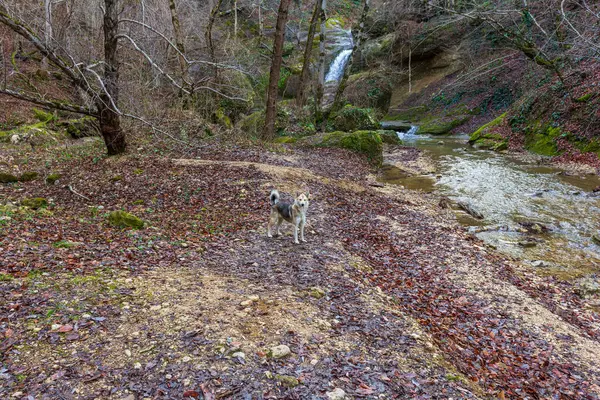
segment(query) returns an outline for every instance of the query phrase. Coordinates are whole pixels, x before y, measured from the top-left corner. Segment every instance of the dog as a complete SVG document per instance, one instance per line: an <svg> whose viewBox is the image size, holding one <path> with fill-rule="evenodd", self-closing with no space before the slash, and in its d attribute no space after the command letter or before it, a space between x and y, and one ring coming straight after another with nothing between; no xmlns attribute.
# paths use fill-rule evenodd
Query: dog
<svg viewBox="0 0 600 400"><path fill-rule="evenodd" d="M278 191L273 189L270 194L269 199L271 207L271 211L268 225L267 234L269 238L273 237L272 231L275 226L275 236L280 235L280 225L285 221L294 225L294 243L299 245L298 235L302 242L306 242L304 235L304 230L306 222L306 217L309 204L309 192L297 194L293 203L284 202L280 201L280 196ZM300 235L297 234L300 230Z"/></svg>

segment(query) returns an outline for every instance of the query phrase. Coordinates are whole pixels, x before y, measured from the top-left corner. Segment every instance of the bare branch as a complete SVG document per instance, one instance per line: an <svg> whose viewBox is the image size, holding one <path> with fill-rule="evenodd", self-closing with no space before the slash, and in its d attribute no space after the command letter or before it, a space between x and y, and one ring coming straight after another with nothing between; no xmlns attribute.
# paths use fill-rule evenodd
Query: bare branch
<svg viewBox="0 0 600 400"><path fill-rule="evenodd" d="M8 95L15 98L33 103L55 109L87 115L95 117L99 117L97 111L89 108L69 103L58 101L52 100L48 100L31 96L8 89L0 89L0 94Z"/></svg>

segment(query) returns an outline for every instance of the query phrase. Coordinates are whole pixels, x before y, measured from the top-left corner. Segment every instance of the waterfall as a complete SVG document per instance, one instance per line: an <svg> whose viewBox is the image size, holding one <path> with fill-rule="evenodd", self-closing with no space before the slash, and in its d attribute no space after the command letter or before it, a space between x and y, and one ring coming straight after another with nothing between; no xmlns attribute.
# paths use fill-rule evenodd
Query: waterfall
<svg viewBox="0 0 600 400"><path fill-rule="evenodd" d="M345 68L352 53L352 49L347 49L341 51L338 55L333 61L329 68L329 70L325 78L325 82L336 81L336 82L340 80L344 72Z"/></svg>
<svg viewBox="0 0 600 400"><path fill-rule="evenodd" d="M412 125L408 131L406 132L397 131L398 138L401 140L403 140L410 136L412 136L416 134L418 130L418 126L416 126Z"/></svg>

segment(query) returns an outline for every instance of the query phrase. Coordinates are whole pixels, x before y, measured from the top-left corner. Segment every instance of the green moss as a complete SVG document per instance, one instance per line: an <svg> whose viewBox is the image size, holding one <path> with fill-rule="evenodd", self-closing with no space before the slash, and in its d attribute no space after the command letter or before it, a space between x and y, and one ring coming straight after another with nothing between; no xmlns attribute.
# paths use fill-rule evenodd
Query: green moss
<svg viewBox="0 0 600 400"><path fill-rule="evenodd" d="M489 129L500 125L503 123L506 117L506 113L504 113L499 116L493 120L483 125L479 128L470 136L469 143L473 144L477 141L483 138L498 140L505 140L502 136L497 134L489 133Z"/></svg>
<svg viewBox="0 0 600 400"><path fill-rule="evenodd" d="M291 388L295 387L299 385L299 383L298 379L292 376L286 375L281 375L277 374L273 377L278 381L284 386Z"/></svg>
<svg viewBox="0 0 600 400"><path fill-rule="evenodd" d="M343 21L339 18L329 18L326 20L326 24L325 24L327 29L342 28L343 28Z"/></svg>
<svg viewBox="0 0 600 400"><path fill-rule="evenodd" d="M276 143L283 143L281 144L290 143L295 143L297 140L297 138L289 136L279 136L281 137L277 137L274 141Z"/></svg>
<svg viewBox="0 0 600 400"><path fill-rule="evenodd" d="M575 99L575 101L580 103L584 103L588 102L588 100L594 95L591 93L587 93L579 98Z"/></svg>
<svg viewBox="0 0 600 400"><path fill-rule="evenodd" d="M144 200L140 199L136 200L131 203L134 205L143 205L145 203Z"/></svg>
<svg viewBox="0 0 600 400"><path fill-rule="evenodd" d="M21 205L30 208L34 210L37 210L42 208L46 208L48 205L47 199L43 198L26 198L21 201Z"/></svg>
<svg viewBox="0 0 600 400"><path fill-rule="evenodd" d="M122 175L116 175L110 178L111 183L112 182L118 182L122 180L123 180L123 179Z"/></svg>
<svg viewBox="0 0 600 400"><path fill-rule="evenodd" d="M398 133L396 131L392 130L378 130L377 132L380 136L383 142L388 144L397 145L401 145L403 144L402 140L398 137Z"/></svg>
<svg viewBox="0 0 600 400"><path fill-rule="evenodd" d="M45 123L53 121L55 121L57 118L55 114L48 112L35 108L33 108L34 117L38 120Z"/></svg>
<svg viewBox="0 0 600 400"><path fill-rule="evenodd" d="M263 111L256 111L240 121L239 125L239 129L244 133L250 137L260 137L264 126L265 116ZM275 123L275 129L278 134L282 134L289 122L289 114L287 110L282 107L278 107L276 120Z"/></svg>
<svg viewBox="0 0 600 400"><path fill-rule="evenodd" d="M28 182L37 179L38 175L38 173L33 171L28 171L30 172L25 172L19 177L19 181L24 182Z"/></svg>
<svg viewBox="0 0 600 400"><path fill-rule="evenodd" d="M46 181L47 184L52 185L61 178L61 174L57 173L51 173L51 174L47 176Z"/></svg>
<svg viewBox="0 0 600 400"><path fill-rule="evenodd" d="M0 173L0 183L14 183L19 181L19 178L16 176L12 174L1 172Z"/></svg>
<svg viewBox="0 0 600 400"><path fill-rule="evenodd" d="M347 105L334 114L331 118L331 124L330 124L334 131L339 131L350 132L358 130L375 130L379 128L379 122L377 119L373 110L369 108L361 108L351 105Z"/></svg>
<svg viewBox="0 0 600 400"><path fill-rule="evenodd" d="M99 132L96 119L88 116L83 118L70 120L61 122L60 126L65 127L67 132L72 138L77 139L87 137L97 136Z"/></svg>
<svg viewBox="0 0 600 400"><path fill-rule="evenodd" d="M419 127L418 133L423 134L440 135L448 133L455 128L462 125L468 121L472 117L469 115L463 115L461 116L457 116L449 119L445 118L434 119L434 118L424 120Z"/></svg>
<svg viewBox="0 0 600 400"><path fill-rule="evenodd" d="M136 229L140 229L144 227L144 221L137 217L132 214L120 210L111 212L108 216L108 220L110 224L116 227L123 228L130 227Z"/></svg>
<svg viewBox="0 0 600 400"><path fill-rule="evenodd" d="M231 129L233 126L232 122L229 116L227 116L224 112L222 108L218 108L213 114L213 122L223 126L228 129Z"/></svg>
<svg viewBox="0 0 600 400"><path fill-rule="evenodd" d="M67 240L60 240L54 243L53 242L53 247L58 248L63 248L68 249L76 246L77 244L73 242L71 242Z"/></svg>
<svg viewBox="0 0 600 400"><path fill-rule="evenodd" d="M562 135L561 129L557 127L548 127L545 129L536 129L532 130L526 134L525 143L525 148L529 151L542 155L549 156L555 156L559 154L557 146L556 139Z"/></svg>
<svg viewBox="0 0 600 400"><path fill-rule="evenodd" d="M337 131L307 138L310 143L318 147L338 147L348 149L366 155L370 162L376 165L381 165L383 158L382 154L383 148L383 143L379 134L375 131L365 131L345 132Z"/></svg>
<svg viewBox="0 0 600 400"><path fill-rule="evenodd" d="M14 278L10 275L2 273L0 273L0 282L5 282L12 281Z"/></svg>

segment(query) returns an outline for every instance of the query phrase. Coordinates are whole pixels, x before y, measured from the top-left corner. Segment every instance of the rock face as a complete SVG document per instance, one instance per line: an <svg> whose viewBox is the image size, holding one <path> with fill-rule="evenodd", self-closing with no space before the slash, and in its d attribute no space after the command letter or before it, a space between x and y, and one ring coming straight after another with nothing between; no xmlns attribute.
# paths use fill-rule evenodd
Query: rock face
<svg viewBox="0 0 600 400"><path fill-rule="evenodd" d="M110 224L117 227L122 228L130 227L136 229L140 229L144 227L144 221L137 217L131 214L124 211L114 211L109 214L108 219Z"/></svg>
<svg viewBox="0 0 600 400"><path fill-rule="evenodd" d="M308 137L304 138L299 142L318 147L338 147L348 149L356 152L365 154L371 163L375 165L380 166L383 161L383 142L381 137L377 131L364 131L346 132L336 131Z"/></svg>
<svg viewBox="0 0 600 400"><path fill-rule="evenodd" d="M597 233L593 235L591 239L592 239L592 240L595 244L600 245L600 233Z"/></svg>
<svg viewBox="0 0 600 400"><path fill-rule="evenodd" d="M268 354L271 358L278 359L285 357L291 354L291 352L290 348L286 345L282 344L271 348L268 353Z"/></svg>
<svg viewBox="0 0 600 400"><path fill-rule="evenodd" d="M359 130L374 130L378 129L380 125L373 110L368 108L361 108L351 105L347 105L335 113L331 118L330 124L334 131L338 131L351 132Z"/></svg>
<svg viewBox="0 0 600 400"><path fill-rule="evenodd" d="M241 120L238 125L239 129L243 131L247 135L251 137L260 137L265 121L265 113L262 109L261 111L257 111L249 115ZM288 125L289 119L288 113L281 107L278 107L275 123L275 131L280 135Z"/></svg>

